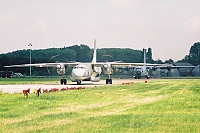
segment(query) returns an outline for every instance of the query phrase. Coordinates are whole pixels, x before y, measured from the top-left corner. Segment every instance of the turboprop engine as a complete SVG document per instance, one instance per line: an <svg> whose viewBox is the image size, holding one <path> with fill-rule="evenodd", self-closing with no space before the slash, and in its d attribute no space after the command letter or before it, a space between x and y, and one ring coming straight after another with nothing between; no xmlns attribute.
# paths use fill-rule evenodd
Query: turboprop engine
<svg viewBox="0 0 200 133"><path fill-rule="evenodd" d="M57 73L61 75L64 75L66 72L65 65L61 63L56 66L57 70Z"/></svg>
<svg viewBox="0 0 200 133"><path fill-rule="evenodd" d="M111 74L112 72L112 68L110 64L109 63L105 63L103 66L103 70L104 74Z"/></svg>
<svg viewBox="0 0 200 133"><path fill-rule="evenodd" d="M156 71L157 69L156 65L155 67L154 65L152 68L153 71Z"/></svg>
<svg viewBox="0 0 200 133"><path fill-rule="evenodd" d="M171 66L167 66L167 70L169 71L173 68Z"/></svg>

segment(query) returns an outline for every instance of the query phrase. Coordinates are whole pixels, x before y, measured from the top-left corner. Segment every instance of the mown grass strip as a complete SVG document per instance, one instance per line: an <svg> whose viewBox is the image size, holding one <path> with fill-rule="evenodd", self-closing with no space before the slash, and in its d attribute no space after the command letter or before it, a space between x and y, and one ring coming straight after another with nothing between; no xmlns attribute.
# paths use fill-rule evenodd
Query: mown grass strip
<svg viewBox="0 0 200 133"><path fill-rule="evenodd" d="M142 82L126 85L106 86L89 88L82 90L66 91L42 94L38 97L32 94L27 98L20 94L5 94L0 91L0 132L96 132L164 132L200 132L200 106L199 108L200 100L200 84L199 80L153 80L146 83Z"/></svg>

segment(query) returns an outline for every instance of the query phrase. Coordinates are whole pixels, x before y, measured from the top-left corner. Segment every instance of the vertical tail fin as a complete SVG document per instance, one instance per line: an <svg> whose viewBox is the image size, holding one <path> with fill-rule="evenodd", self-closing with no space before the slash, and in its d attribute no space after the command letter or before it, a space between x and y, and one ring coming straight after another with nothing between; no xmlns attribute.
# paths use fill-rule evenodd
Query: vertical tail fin
<svg viewBox="0 0 200 133"><path fill-rule="evenodd" d="M96 62L96 38L94 41L94 50L92 63L95 64Z"/></svg>
<svg viewBox="0 0 200 133"><path fill-rule="evenodd" d="M144 55L144 66L146 66L146 49L143 49Z"/></svg>

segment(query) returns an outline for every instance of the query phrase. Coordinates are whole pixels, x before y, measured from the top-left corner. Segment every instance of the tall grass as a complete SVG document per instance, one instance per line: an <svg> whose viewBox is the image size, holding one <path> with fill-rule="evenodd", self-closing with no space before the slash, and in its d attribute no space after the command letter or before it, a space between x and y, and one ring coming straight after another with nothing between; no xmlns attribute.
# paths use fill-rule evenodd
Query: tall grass
<svg viewBox="0 0 200 133"><path fill-rule="evenodd" d="M96 132L164 132L200 132L200 84L199 80L153 80L147 83L142 82L126 85L107 86L88 88L84 90L64 91L60 92L40 94L40 98L33 94L26 98L21 94L6 94L0 93L0 132Z"/></svg>

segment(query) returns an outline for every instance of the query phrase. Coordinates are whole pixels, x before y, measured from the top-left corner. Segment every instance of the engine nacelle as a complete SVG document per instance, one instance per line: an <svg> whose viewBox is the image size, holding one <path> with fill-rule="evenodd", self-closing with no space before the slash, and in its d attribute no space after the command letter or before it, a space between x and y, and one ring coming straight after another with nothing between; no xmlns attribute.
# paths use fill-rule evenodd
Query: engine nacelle
<svg viewBox="0 0 200 133"><path fill-rule="evenodd" d="M64 75L66 72L65 65L61 63L56 66L57 70L57 73L61 75Z"/></svg>
<svg viewBox="0 0 200 133"><path fill-rule="evenodd" d="M117 69L117 67L113 66L112 67L113 71L116 71Z"/></svg>
<svg viewBox="0 0 200 133"><path fill-rule="evenodd" d="M125 68L126 71L129 71L130 69L129 65L128 67L127 65Z"/></svg>
<svg viewBox="0 0 200 133"><path fill-rule="evenodd" d="M108 63L107 63L103 65L103 70L104 74L111 74L113 71L111 65Z"/></svg>
<svg viewBox="0 0 200 133"><path fill-rule="evenodd" d="M156 71L157 69L157 67L155 66L151 68L153 69L151 70Z"/></svg>
<svg viewBox="0 0 200 133"><path fill-rule="evenodd" d="M171 66L167 66L167 70L169 71L173 68Z"/></svg>
<svg viewBox="0 0 200 133"><path fill-rule="evenodd" d="M91 77L90 80L90 81L95 82L99 82L100 80L100 74L96 72L93 72Z"/></svg>

